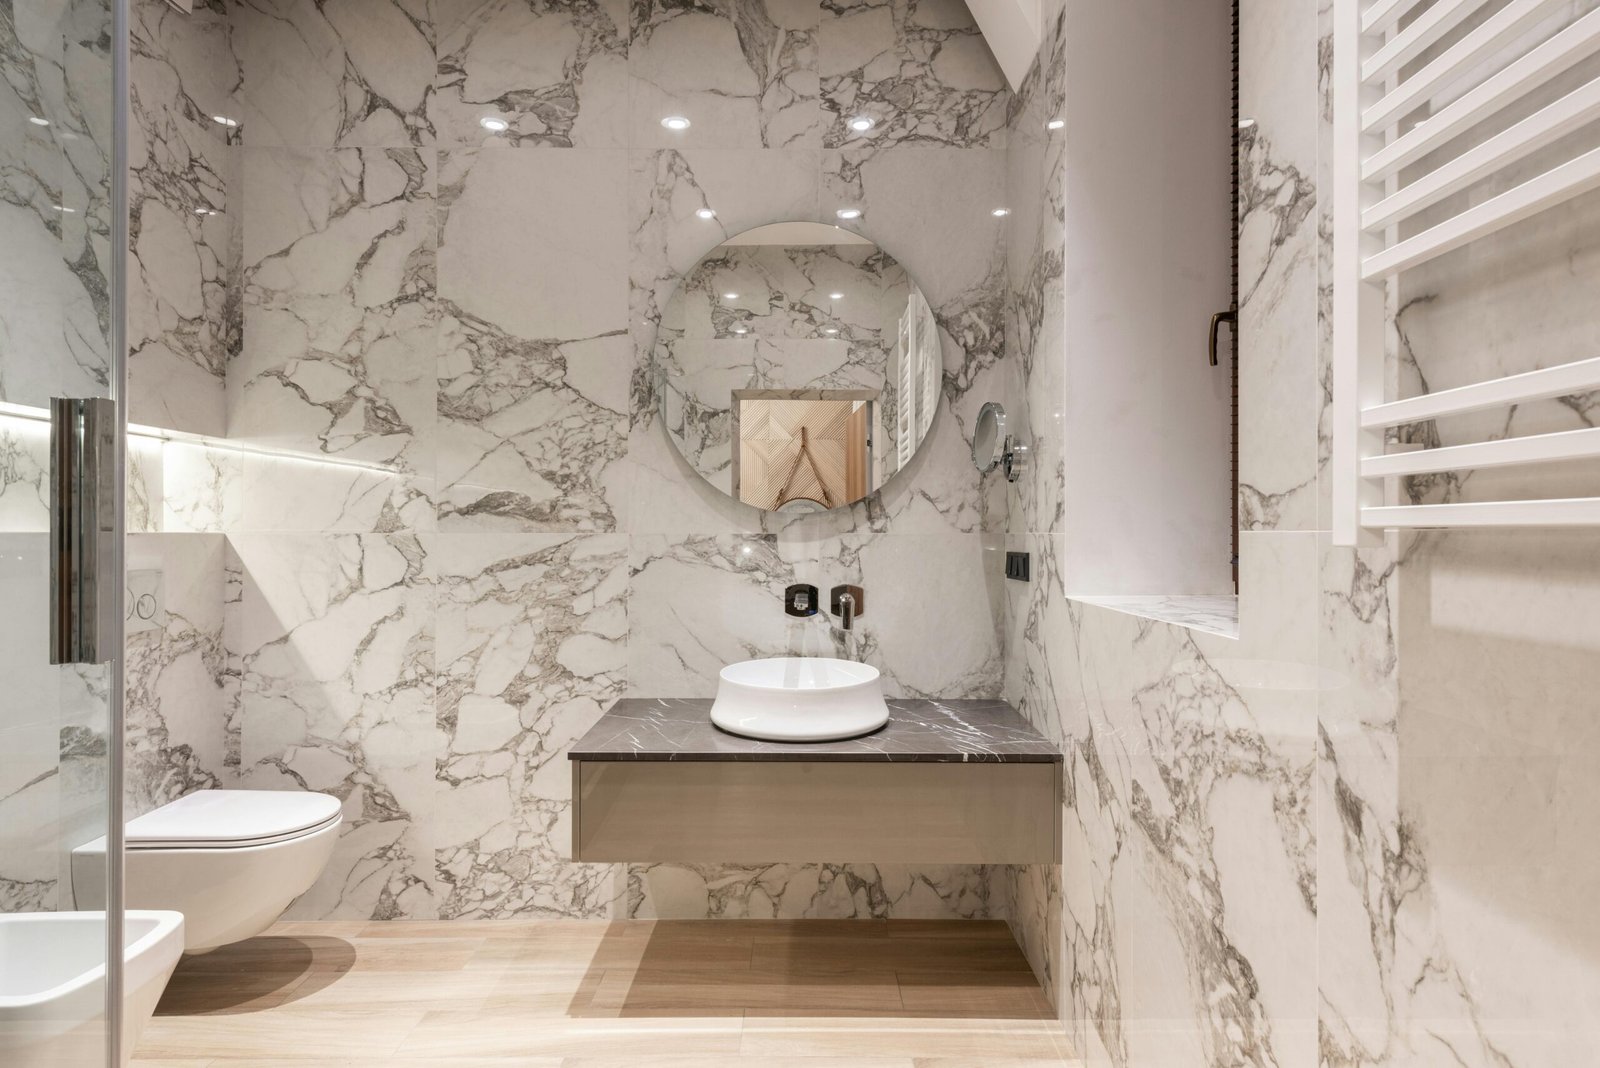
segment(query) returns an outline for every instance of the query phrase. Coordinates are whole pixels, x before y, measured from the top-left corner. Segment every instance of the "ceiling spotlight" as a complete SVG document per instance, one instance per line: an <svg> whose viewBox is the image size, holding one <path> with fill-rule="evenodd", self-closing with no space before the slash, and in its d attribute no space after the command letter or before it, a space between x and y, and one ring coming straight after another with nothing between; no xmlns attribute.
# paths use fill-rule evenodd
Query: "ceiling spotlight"
<svg viewBox="0 0 1600 1068"><path fill-rule="evenodd" d="M833 292L828 295L831 300L838 300L843 299L844 295L842 292Z"/></svg>
<svg viewBox="0 0 1600 1068"><path fill-rule="evenodd" d="M28 121L33 124L38 126L45 127L51 125L50 120L37 116L30 116Z"/></svg>
<svg viewBox="0 0 1600 1068"><path fill-rule="evenodd" d="M509 123L506 119L495 116L484 116L478 120L481 127L491 132L497 133L506 131L509 127Z"/></svg>
<svg viewBox="0 0 1600 1068"><path fill-rule="evenodd" d="M672 131L682 131L687 129L692 125L688 118L680 116L669 116L661 119L661 125L665 128Z"/></svg>
<svg viewBox="0 0 1600 1068"><path fill-rule="evenodd" d="M703 220L709 220L716 217L716 212L708 207L702 207L695 212L697 217Z"/></svg>
<svg viewBox="0 0 1600 1068"><path fill-rule="evenodd" d="M848 121L849 128L857 132L867 132L875 126L875 120L866 116L858 116Z"/></svg>
<svg viewBox="0 0 1600 1068"><path fill-rule="evenodd" d="M851 220L859 218L862 214L862 210L858 208L841 208L836 211L836 217L840 219Z"/></svg>
<svg viewBox="0 0 1600 1068"><path fill-rule="evenodd" d="M215 123L231 128L239 125L238 120L221 115L215 115L211 117Z"/></svg>
<svg viewBox="0 0 1600 1068"><path fill-rule="evenodd" d="M1238 122L1238 129L1243 130L1248 130L1256 127L1256 121L1252 118L1241 118Z"/></svg>
<svg viewBox="0 0 1600 1068"><path fill-rule="evenodd" d="M1004 217L1010 214L1009 209L1001 207L992 210L991 214L996 217Z"/></svg>
<svg viewBox="0 0 1600 1068"><path fill-rule="evenodd" d="M1060 118L1055 118L1048 120L1045 127L1049 130L1058 130L1063 128L1066 124L1064 119Z"/></svg>

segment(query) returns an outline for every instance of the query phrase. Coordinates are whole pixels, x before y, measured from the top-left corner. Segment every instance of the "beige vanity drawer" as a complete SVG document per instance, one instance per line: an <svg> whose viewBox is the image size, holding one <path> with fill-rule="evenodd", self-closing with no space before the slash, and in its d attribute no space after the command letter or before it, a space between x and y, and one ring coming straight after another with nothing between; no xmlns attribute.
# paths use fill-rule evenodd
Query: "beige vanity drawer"
<svg viewBox="0 0 1600 1068"><path fill-rule="evenodd" d="M757 761L574 761L573 860L589 862L836 862L958 864L1060 863L1061 765L1053 762L935 763Z"/></svg>

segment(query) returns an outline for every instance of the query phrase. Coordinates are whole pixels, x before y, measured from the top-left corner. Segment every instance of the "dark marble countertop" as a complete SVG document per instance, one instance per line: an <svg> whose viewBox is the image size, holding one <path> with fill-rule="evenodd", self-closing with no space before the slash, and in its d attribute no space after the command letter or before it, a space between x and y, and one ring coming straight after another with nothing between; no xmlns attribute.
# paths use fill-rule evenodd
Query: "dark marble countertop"
<svg viewBox="0 0 1600 1068"><path fill-rule="evenodd" d="M889 700L890 721L876 733L845 741L792 743L748 739L719 730L710 720L711 699L621 699L569 750L569 759L584 761L764 761L853 762L1062 762L1062 752L1022 718L1007 702L988 700Z"/></svg>

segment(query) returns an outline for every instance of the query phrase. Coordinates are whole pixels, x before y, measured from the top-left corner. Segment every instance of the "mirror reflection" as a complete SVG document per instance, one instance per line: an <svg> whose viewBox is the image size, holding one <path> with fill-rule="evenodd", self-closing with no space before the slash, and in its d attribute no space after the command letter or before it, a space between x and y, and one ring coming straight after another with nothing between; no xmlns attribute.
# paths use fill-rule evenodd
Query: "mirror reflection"
<svg viewBox="0 0 1600 1068"><path fill-rule="evenodd" d="M678 450L707 482L740 501L765 510L826 510L861 501L907 465L931 427L941 390L943 360L932 310L903 267L866 237L834 226L794 221L763 226L731 238L702 258L664 309L655 352L664 425Z"/></svg>

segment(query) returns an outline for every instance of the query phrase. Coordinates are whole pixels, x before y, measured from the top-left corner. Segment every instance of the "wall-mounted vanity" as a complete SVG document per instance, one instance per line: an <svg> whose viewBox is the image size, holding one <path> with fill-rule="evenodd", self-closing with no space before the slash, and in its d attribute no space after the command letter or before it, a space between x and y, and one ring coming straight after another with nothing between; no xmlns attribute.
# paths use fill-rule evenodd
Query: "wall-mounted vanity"
<svg viewBox="0 0 1600 1068"><path fill-rule="evenodd" d="M712 699L626 699L613 706L569 752L573 770L573 860L589 862L793 862L816 861L953 864L1060 863L1062 753L1003 701L890 700L888 723L862 738L824 742L772 742L745 738L719 730L710 720Z"/></svg>

